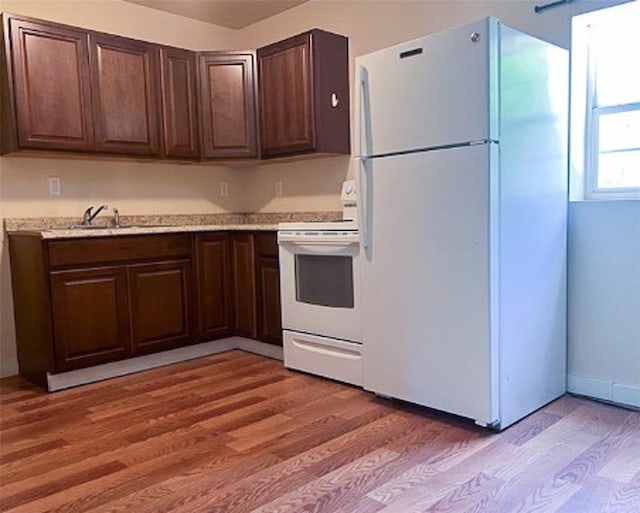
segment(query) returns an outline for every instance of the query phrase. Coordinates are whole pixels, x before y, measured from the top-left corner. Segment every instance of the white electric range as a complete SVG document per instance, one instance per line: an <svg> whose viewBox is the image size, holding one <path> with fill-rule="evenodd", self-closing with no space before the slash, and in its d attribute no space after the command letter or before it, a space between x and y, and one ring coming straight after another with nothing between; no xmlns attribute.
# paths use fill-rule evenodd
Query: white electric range
<svg viewBox="0 0 640 513"><path fill-rule="evenodd" d="M359 260L360 250L358 224L355 218L355 183L345 182L342 193L344 215L351 218L332 222L307 222L283 223L279 225L278 238L280 259L283 332L285 366L291 368L362 386L363 378L361 324L360 269Z"/></svg>

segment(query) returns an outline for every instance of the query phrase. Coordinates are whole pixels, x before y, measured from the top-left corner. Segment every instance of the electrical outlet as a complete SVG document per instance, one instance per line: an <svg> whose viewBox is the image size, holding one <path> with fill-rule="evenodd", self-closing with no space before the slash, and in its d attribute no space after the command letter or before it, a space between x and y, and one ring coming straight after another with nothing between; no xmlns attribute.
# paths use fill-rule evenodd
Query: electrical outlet
<svg viewBox="0 0 640 513"><path fill-rule="evenodd" d="M274 188L275 196L279 197L283 196L283 189L284 185L282 180L278 180L274 182Z"/></svg>
<svg viewBox="0 0 640 513"><path fill-rule="evenodd" d="M229 183L226 181L219 181L219 192L221 197L227 197L229 194Z"/></svg>
<svg viewBox="0 0 640 513"><path fill-rule="evenodd" d="M61 195L61 179L58 177L49 177L49 195L52 196L56 196Z"/></svg>

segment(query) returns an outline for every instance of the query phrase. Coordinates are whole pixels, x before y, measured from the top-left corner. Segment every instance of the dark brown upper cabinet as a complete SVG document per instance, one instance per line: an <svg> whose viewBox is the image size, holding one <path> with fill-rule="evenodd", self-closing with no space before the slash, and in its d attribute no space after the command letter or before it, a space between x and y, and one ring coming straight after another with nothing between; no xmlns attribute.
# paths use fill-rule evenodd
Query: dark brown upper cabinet
<svg viewBox="0 0 640 513"><path fill-rule="evenodd" d="M190 51L173 48L161 47L160 52L163 143L163 155L172 158L199 158L200 150L197 111L197 91L196 54Z"/></svg>
<svg viewBox="0 0 640 513"><path fill-rule="evenodd" d="M337 154L350 153L349 116L348 44L347 37L315 29L257 50L258 66L258 96L260 115L261 156L265 158L315 152Z"/></svg>
<svg viewBox="0 0 640 513"><path fill-rule="evenodd" d="M1 86L12 90L14 95L15 119L9 119L8 113L3 118L3 132L13 129L17 138L17 145L22 148L57 150L91 151L94 147L94 134L89 74L88 37L85 31L48 23L32 21L18 17L8 18L4 16L5 45L14 50L4 58L13 63L13 84L7 79ZM13 127L14 120L18 125ZM7 134L2 135L8 139Z"/></svg>
<svg viewBox="0 0 640 513"><path fill-rule="evenodd" d="M24 149L65 151L183 159L214 159L223 160L285 157L306 154L346 154L350 152L349 128L348 41L346 37L315 29L254 51L195 52L38 20L23 16L3 13L0 64L0 154Z"/></svg>
<svg viewBox="0 0 640 513"><path fill-rule="evenodd" d="M257 151L254 67L254 55L249 52L239 52L227 53L209 52L199 54L202 141L203 141L203 158L257 158Z"/></svg>
<svg viewBox="0 0 640 513"><path fill-rule="evenodd" d="M159 155L159 106L157 89L158 79L158 57L157 46L149 43L103 34L90 33L89 38L90 64L93 98L95 131L97 150L101 152L143 155Z"/></svg>

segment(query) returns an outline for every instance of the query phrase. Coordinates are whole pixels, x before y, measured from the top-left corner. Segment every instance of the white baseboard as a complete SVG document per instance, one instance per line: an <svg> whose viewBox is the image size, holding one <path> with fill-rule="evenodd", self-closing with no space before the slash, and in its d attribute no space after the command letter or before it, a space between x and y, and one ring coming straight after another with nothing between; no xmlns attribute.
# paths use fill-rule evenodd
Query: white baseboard
<svg viewBox="0 0 640 513"><path fill-rule="evenodd" d="M283 360L282 347L240 337L230 337L222 339L198 344L185 347L100 365L83 369L48 375L48 391L56 391L93 382L189 360L200 357L207 356L231 350L238 349L276 359Z"/></svg>
<svg viewBox="0 0 640 513"><path fill-rule="evenodd" d="M640 408L640 386L624 384L581 376L572 375L568 375L568 392L604 400L622 405Z"/></svg>
<svg viewBox="0 0 640 513"><path fill-rule="evenodd" d="M640 387L614 383L613 394L613 402L616 403L632 406L640 408Z"/></svg>

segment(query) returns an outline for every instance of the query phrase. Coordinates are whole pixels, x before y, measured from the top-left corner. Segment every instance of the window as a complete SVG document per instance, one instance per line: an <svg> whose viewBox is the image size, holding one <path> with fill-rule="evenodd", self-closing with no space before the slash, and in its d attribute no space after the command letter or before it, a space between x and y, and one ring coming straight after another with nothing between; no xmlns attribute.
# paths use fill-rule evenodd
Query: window
<svg viewBox="0 0 640 513"><path fill-rule="evenodd" d="M638 41L638 28L640 24L640 1L574 17L572 43L572 120L571 149L572 199L606 199L640 197L640 45Z"/></svg>

